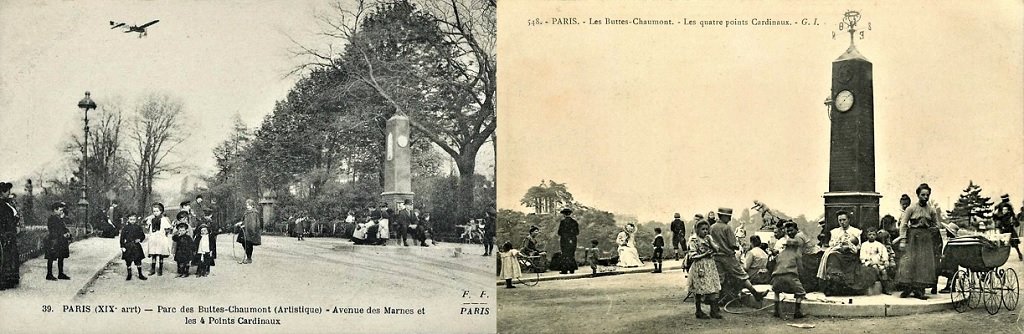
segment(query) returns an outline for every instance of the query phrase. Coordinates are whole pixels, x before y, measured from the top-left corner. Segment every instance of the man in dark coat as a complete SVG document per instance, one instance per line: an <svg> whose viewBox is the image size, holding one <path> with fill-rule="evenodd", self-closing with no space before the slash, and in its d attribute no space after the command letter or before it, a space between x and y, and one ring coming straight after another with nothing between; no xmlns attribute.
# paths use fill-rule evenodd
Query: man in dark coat
<svg viewBox="0 0 1024 334"><path fill-rule="evenodd" d="M138 215L133 213L128 215L128 224L121 231L120 242L120 246L122 253L122 259L126 262L127 275L126 280L131 280L132 276L132 264L136 265L138 272L138 278L141 280L148 280L143 274L142 265L142 261L145 257L141 243L145 240L146 236L142 228L138 223Z"/></svg>
<svg viewBox="0 0 1024 334"><path fill-rule="evenodd" d="M487 209L488 210L483 218L484 226L482 233L483 233L483 239L482 241L485 247L485 252L484 256L489 256L493 255L494 245L494 241L496 234L496 215L493 207Z"/></svg>
<svg viewBox="0 0 1024 334"><path fill-rule="evenodd" d="M407 239L409 233L410 225L416 225L416 218L413 212L412 201L407 198L404 202L399 204L399 210L396 219L398 223L398 233L402 242L403 246L409 246Z"/></svg>
<svg viewBox="0 0 1024 334"><path fill-rule="evenodd" d="M19 254L17 242L17 231L21 216L10 197L11 191L13 184L5 182L0 182L0 245L4 251L0 254L3 258L0 261L3 264L0 268L0 290L17 287L20 282L20 276L19 272L20 268Z"/></svg>
<svg viewBox="0 0 1024 334"><path fill-rule="evenodd" d="M685 226L684 222L680 219L681 215L678 213L674 213L674 220L671 222L670 227L672 234L672 244L676 260L680 260L680 249L681 247L684 253L687 251L685 230Z"/></svg>
<svg viewBox="0 0 1024 334"><path fill-rule="evenodd" d="M568 208L564 208L559 212L564 215L559 224L558 233L560 240L561 257L559 262L561 263L560 274L574 273L578 266L575 260L575 253L577 245L577 237L579 234L579 225L576 220L571 217L572 209Z"/></svg>

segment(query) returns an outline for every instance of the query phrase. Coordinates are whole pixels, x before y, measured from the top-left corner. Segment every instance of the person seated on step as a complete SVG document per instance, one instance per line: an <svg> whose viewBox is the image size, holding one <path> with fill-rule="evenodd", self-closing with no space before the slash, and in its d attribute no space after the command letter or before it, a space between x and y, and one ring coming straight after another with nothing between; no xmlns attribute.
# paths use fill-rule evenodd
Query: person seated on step
<svg viewBox="0 0 1024 334"><path fill-rule="evenodd" d="M885 245L877 241L877 234L875 228L867 228L866 236L866 240L862 245L860 251L860 258L862 263L866 266L875 268L879 271L878 279L881 283L882 289L882 293L889 294L887 281L889 280L887 269L890 256Z"/></svg>
<svg viewBox="0 0 1024 334"><path fill-rule="evenodd" d="M829 242L829 247L825 252L818 266L817 276L821 289L827 296L838 295L863 295L878 279L878 270L873 267L864 266L861 261L859 253L861 244L860 239L862 232L857 228L850 226L851 215L843 210L835 214L840 225L830 231L831 238Z"/></svg>
<svg viewBox="0 0 1024 334"><path fill-rule="evenodd" d="M749 239L749 243L743 259L744 270L749 273L750 277L749 279L752 284L768 284L771 280L771 275L767 267L769 257L761 247L762 243L760 237L756 235L752 235Z"/></svg>

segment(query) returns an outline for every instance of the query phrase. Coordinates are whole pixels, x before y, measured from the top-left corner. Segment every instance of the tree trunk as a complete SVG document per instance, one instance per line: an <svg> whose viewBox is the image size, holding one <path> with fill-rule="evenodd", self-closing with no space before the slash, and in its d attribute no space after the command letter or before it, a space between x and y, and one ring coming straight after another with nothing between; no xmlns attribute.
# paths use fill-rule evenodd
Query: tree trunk
<svg viewBox="0 0 1024 334"><path fill-rule="evenodd" d="M474 200L474 190L475 186L474 182L475 170L475 150L472 152L465 151L456 161L460 176L456 196L456 222L466 222L474 213L472 211Z"/></svg>

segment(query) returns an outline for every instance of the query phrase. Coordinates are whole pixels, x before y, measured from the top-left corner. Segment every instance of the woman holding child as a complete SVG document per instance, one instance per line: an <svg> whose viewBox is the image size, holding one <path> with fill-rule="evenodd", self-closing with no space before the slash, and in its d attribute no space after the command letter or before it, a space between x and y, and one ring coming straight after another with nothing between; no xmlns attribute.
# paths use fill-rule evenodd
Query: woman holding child
<svg viewBox="0 0 1024 334"><path fill-rule="evenodd" d="M635 236L636 228L633 223L630 223L625 226L623 231L618 234L616 241L619 246L618 249L619 259L618 266L627 268L636 267L643 265L639 258L639 254L635 246Z"/></svg>

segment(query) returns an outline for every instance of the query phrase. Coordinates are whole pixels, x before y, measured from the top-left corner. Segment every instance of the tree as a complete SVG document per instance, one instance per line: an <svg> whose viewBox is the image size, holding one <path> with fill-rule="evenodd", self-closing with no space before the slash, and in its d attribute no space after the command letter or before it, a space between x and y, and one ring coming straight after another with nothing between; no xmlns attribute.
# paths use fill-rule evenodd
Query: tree
<svg viewBox="0 0 1024 334"><path fill-rule="evenodd" d="M90 128L89 139L88 158L83 164L82 157L82 152L85 140L77 133L73 134L68 144L64 146L64 151L79 168L72 173L77 179L83 179L82 171L87 172L88 191L86 195L92 209L88 222L95 222L102 219L105 210L110 201L122 196L121 191L127 188L128 182L129 164L123 146L124 142L123 125L124 121L123 112L123 104L121 99L115 97L100 104L98 112L93 115ZM113 198L108 198L108 193L114 194Z"/></svg>
<svg viewBox="0 0 1024 334"><path fill-rule="evenodd" d="M461 178L456 195L460 217L466 217L474 199L473 194L477 153L496 128L495 4L491 2L468 1L434 2L426 4L427 10L421 10L408 1L387 1L379 3L371 13L366 2L360 1L354 10L336 3L337 16L325 16L321 18L324 28L321 34L345 43L342 54L335 54L332 47L323 52L297 44L299 50L295 53L313 60L297 67L293 73L300 73L309 68L332 69L354 79L337 87L341 95L373 93L386 108L378 109L385 120L395 113L410 115L412 128L453 158Z"/></svg>
<svg viewBox="0 0 1024 334"><path fill-rule="evenodd" d="M183 126L183 104L178 100L167 95L154 93L143 97L140 103L135 107L135 114L131 124L129 136L132 141L132 161L134 172L131 176L131 182L138 212L146 212L151 198L154 179L165 173L175 173L179 168L167 158L174 150L188 135L187 128Z"/></svg>
<svg viewBox="0 0 1024 334"><path fill-rule="evenodd" d="M959 197L952 210L947 211L948 216L952 218L966 219L970 226L974 226L976 219L984 219L989 218L992 211L991 207L993 204L990 197L983 197L981 194L982 189L971 180L967 187Z"/></svg>

